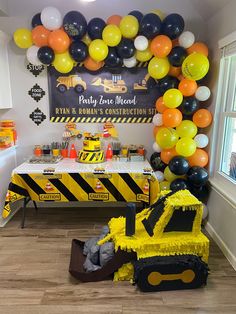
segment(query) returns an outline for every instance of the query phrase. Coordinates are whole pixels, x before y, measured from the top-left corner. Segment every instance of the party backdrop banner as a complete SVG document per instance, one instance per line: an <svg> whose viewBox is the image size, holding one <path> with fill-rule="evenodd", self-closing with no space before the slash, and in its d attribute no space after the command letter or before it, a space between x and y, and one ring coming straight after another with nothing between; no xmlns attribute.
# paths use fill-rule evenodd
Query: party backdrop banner
<svg viewBox="0 0 236 314"><path fill-rule="evenodd" d="M83 67L75 66L70 73L64 74L57 72L53 66L48 66L48 73L50 110L50 122L68 122L70 121L77 122L95 123L108 121L120 123L150 123L156 111L155 106L155 101L160 95L156 86L156 82L148 73L146 67L138 67L130 69L124 68L117 69L112 71L107 68L103 68L95 73L89 71Z"/></svg>

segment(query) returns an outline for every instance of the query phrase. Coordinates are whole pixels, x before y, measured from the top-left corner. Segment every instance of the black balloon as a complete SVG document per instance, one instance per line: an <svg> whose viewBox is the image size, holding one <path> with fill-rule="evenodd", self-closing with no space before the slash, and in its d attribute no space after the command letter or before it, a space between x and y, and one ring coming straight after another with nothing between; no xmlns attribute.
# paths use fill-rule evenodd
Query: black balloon
<svg viewBox="0 0 236 314"><path fill-rule="evenodd" d="M166 164L161 160L160 153L155 152L151 155L150 159L150 163L154 171L164 171L164 170L166 166Z"/></svg>
<svg viewBox="0 0 236 314"><path fill-rule="evenodd" d="M162 23L162 34L167 35L169 38L174 39L178 38L183 31L185 25L184 20L181 15L174 13L165 17Z"/></svg>
<svg viewBox="0 0 236 314"><path fill-rule="evenodd" d="M182 64L187 55L187 54L186 50L183 47L179 46L175 46L171 51L168 56L168 59L171 65L176 67L180 67Z"/></svg>
<svg viewBox="0 0 236 314"><path fill-rule="evenodd" d="M100 18L92 18L88 24L88 34L89 36L92 40L97 39L102 39L102 34L104 27L105 29L106 24L104 20Z"/></svg>
<svg viewBox="0 0 236 314"><path fill-rule="evenodd" d="M193 166L195 167L191 167L187 173L187 179L190 184L196 187L200 187L204 185L208 180L209 176L207 171L205 168L197 166Z"/></svg>
<svg viewBox="0 0 236 314"><path fill-rule="evenodd" d="M117 54L122 58L130 58L135 54L135 50L134 43L131 39L123 38L116 48Z"/></svg>
<svg viewBox="0 0 236 314"><path fill-rule="evenodd" d="M31 22L32 28L35 28L37 26L42 25L41 17L41 13L38 13L34 15Z"/></svg>
<svg viewBox="0 0 236 314"><path fill-rule="evenodd" d="M179 80L175 77L169 76L165 76L163 79L159 80L157 86L158 90L162 95L169 89L174 88L178 88L179 82Z"/></svg>
<svg viewBox="0 0 236 314"><path fill-rule="evenodd" d="M109 50L107 58L103 61L105 61L105 65L109 67L117 67L122 66L122 60L118 55L115 48L111 47L109 47Z"/></svg>
<svg viewBox="0 0 236 314"><path fill-rule="evenodd" d="M209 185L205 185L200 187L195 187L191 185L189 185L190 192L199 200L204 203L207 203L208 198L210 191L209 187L207 186Z"/></svg>
<svg viewBox="0 0 236 314"><path fill-rule="evenodd" d="M186 116L190 116L196 112L199 108L199 101L194 97L185 97L182 102L179 108L184 115Z"/></svg>
<svg viewBox="0 0 236 314"><path fill-rule="evenodd" d="M63 22L63 26L65 31L69 36L75 40L80 39L86 34L87 27L87 23L85 18L80 12L76 11L69 11L64 17Z"/></svg>
<svg viewBox="0 0 236 314"><path fill-rule="evenodd" d="M153 13L147 13L149 14L144 15L140 23L140 27L139 31L140 35L142 35L149 39L152 39L159 34L160 34L161 30L161 20L159 16Z"/></svg>
<svg viewBox="0 0 236 314"><path fill-rule="evenodd" d="M175 156L170 160L168 165L171 172L172 172L176 175L184 175L188 172L189 168L190 168L189 163L187 159L181 156Z"/></svg>
<svg viewBox="0 0 236 314"><path fill-rule="evenodd" d="M173 191L176 191L188 189L188 185L186 180L184 179L178 178L174 180L173 180L170 185L170 189Z"/></svg>
<svg viewBox="0 0 236 314"><path fill-rule="evenodd" d="M86 44L84 42L80 41L74 41L76 42L72 42L69 48L69 52L72 58L77 62L81 62L85 60L87 58L88 54L88 48Z"/></svg>
<svg viewBox="0 0 236 314"><path fill-rule="evenodd" d="M40 61L41 62L46 65L50 65L54 60L55 56L53 49L47 46L42 46L44 47L40 47L37 53L38 58Z"/></svg>
<svg viewBox="0 0 236 314"><path fill-rule="evenodd" d="M140 11L136 10L134 10L129 13L127 14L130 15L131 15L137 18L138 22L140 23L143 17L143 15Z"/></svg>

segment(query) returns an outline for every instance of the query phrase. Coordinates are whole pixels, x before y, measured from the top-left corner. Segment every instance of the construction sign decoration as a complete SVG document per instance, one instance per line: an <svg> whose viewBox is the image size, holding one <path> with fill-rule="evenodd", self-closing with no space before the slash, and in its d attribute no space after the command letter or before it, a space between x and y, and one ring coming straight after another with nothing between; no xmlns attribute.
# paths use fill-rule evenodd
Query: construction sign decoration
<svg viewBox="0 0 236 314"><path fill-rule="evenodd" d="M28 96L29 95L37 102L39 102L44 95L45 95L45 91L36 83L28 92Z"/></svg>
<svg viewBox="0 0 236 314"><path fill-rule="evenodd" d="M29 116L32 121L38 126L46 119L46 115L38 108L36 108Z"/></svg>
<svg viewBox="0 0 236 314"><path fill-rule="evenodd" d="M119 123L151 123L155 110L155 101L160 95L157 88L155 88L156 82L147 72L147 68L143 67L138 67L130 69L126 68L121 68L118 70L112 71L106 67L96 72L91 72L83 67L76 66L69 74L62 74L56 71L54 67L50 66L48 68L49 91L50 111L50 122L68 122L101 123L108 121Z"/></svg>
<svg viewBox="0 0 236 314"><path fill-rule="evenodd" d="M27 65L27 71L28 69L30 73L31 72L36 78L44 69L45 67L43 64L39 65L34 65L30 63L28 64Z"/></svg>

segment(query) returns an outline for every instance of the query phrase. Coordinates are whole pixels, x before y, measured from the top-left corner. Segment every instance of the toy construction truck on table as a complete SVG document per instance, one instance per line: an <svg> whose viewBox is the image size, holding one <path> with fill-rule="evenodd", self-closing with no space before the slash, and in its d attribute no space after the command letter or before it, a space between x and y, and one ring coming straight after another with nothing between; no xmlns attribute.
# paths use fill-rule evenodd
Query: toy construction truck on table
<svg viewBox="0 0 236 314"><path fill-rule="evenodd" d="M71 259L69 271L73 276L82 281L96 281L103 280L110 275L114 275L114 281L125 280L130 280L138 285L141 290L145 292L167 290L188 289L197 288L206 284L208 273L208 269L207 265L209 250L209 241L205 235L201 232L201 223L203 207L201 202L196 199L188 190L177 191L176 193L163 191L158 201L149 208L145 209L132 218L132 213L128 212L126 217L112 218L109 223L110 233L97 244L101 245L109 241L114 242L115 254L107 264L100 269L90 273L86 273L83 269L83 263L85 259L83 255L83 248L84 242L77 240L72 240L72 246Z"/></svg>

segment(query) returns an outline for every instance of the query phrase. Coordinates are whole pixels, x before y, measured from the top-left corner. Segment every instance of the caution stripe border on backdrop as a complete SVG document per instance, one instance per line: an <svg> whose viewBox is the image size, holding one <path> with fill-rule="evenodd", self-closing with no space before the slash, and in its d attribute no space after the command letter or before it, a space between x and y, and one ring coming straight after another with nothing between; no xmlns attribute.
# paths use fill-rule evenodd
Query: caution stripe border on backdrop
<svg viewBox="0 0 236 314"><path fill-rule="evenodd" d="M51 117L50 122L57 123L65 123L69 122L84 123L102 123L106 122L119 123L151 123L152 121L152 117L133 117L135 118L129 117L92 117L94 118L88 117L77 117L79 118L71 117Z"/></svg>

